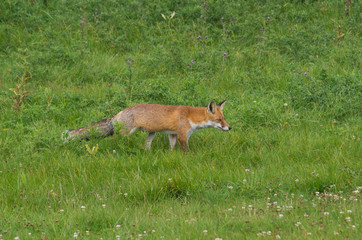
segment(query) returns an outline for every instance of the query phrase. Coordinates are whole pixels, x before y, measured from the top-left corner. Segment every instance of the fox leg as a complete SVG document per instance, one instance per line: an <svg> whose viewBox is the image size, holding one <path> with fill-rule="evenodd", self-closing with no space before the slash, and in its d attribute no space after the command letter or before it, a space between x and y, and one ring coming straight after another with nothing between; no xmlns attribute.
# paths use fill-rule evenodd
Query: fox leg
<svg viewBox="0 0 362 240"><path fill-rule="evenodd" d="M190 151L188 144L188 138L186 132L185 134L181 133L178 138L180 144L183 151L186 152Z"/></svg>
<svg viewBox="0 0 362 240"><path fill-rule="evenodd" d="M151 148L151 144L154 138L156 133L154 132L149 132L149 134L146 140L146 150L150 150Z"/></svg>
<svg viewBox="0 0 362 240"><path fill-rule="evenodd" d="M177 143L177 134L169 134L169 138L171 149L172 150L173 150Z"/></svg>

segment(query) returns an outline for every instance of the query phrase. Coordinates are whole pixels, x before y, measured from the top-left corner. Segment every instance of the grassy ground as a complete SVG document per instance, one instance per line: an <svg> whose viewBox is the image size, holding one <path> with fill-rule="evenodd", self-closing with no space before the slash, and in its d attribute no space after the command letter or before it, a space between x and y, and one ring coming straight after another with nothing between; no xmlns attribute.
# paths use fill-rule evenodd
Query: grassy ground
<svg viewBox="0 0 362 240"><path fill-rule="evenodd" d="M361 44L360 3L356 1L246 1L161 1L155 4L144 1L17 1L7 0L0 3L0 198L0 239L101 239L300 239L361 238L361 102ZM136 103L178 104L205 107L212 99L228 100L223 111L227 121L234 129L226 133L211 129L198 132L189 139L191 153L183 154L179 146L171 153L166 135L158 134L149 153L144 150L145 133L136 133L126 138L117 134L105 139L92 139L87 142L63 143L60 137L64 129L77 128L116 114L121 110Z"/></svg>

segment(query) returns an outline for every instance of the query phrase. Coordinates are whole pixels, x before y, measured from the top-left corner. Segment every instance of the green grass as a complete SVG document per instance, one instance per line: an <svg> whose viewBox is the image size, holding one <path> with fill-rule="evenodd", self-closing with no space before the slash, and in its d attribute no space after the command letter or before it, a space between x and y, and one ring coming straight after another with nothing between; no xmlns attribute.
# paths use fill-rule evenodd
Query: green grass
<svg viewBox="0 0 362 240"><path fill-rule="evenodd" d="M0 239L73 239L76 232L78 239L173 239L302 239L361 238L361 113L362 107L360 2L352 1L348 17L343 1L205 1L165 1L154 3L146 1L77 1L7 1L0 2L0 152ZM109 138L78 142L64 143L60 137L63 130L85 126L104 118L113 116L123 109L137 103L150 103L198 106L206 106L213 98L217 101L228 100L224 109L225 120L234 128L227 133L211 129L198 132L189 139L191 153L183 154L179 146L171 152L166 134L157 134L150 152L143 150L147 133L138 132L126 138L117 134ZM86 144L91 148L99 146L93 153L86 150ZM25 95L20 107L13 105ZM135 61L130 66L127 57ZM174 10L176 16L168 18Z"/></svg>

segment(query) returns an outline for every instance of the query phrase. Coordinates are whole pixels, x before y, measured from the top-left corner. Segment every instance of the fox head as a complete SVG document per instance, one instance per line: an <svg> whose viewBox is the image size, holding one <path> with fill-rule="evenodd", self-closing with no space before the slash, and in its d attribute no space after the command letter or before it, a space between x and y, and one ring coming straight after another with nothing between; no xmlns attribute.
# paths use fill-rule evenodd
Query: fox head
<svg viewBox="0 0 362 240"><path fill-rule="evenodd" d="M216 104L214 100L210 102L207 108L207 115L208 121L211 127L219 129L223 131L227 131L231 130L231 128L227 122L226 122L222 111L225 104L226 100L223 101L218 104Z"/></svg>

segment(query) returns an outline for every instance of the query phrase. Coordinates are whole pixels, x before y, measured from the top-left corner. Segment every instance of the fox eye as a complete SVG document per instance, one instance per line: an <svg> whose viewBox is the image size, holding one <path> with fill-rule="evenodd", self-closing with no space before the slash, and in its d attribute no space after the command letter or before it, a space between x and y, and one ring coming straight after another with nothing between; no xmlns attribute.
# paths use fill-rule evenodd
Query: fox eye
<svg viewBox="0 0 362 240"><path fill-rule="evenodd" d="M220 119L216 119L216 121L221 122L221 119L219 118Z"/></svg>

